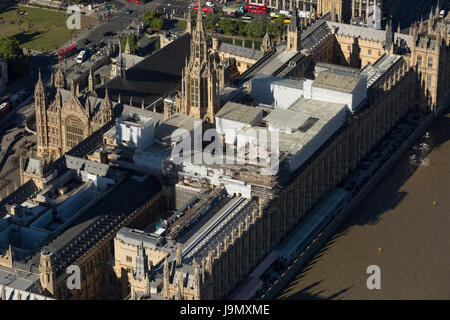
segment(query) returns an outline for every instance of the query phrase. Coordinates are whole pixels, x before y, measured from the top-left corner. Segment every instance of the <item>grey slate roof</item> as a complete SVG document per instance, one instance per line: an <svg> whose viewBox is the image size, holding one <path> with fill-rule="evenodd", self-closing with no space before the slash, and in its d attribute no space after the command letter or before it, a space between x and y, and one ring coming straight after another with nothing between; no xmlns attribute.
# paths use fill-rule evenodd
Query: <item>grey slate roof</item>
<svg viewBox="0 0 450 320"><path fill-rule="evenodd" d="M64 155L65 161L66 159L66 164L67 168L77 170L81 170L95 175L104 177L110 174L110 166L106 164L93 161L86 159L76 157L69 155Z"/></svg>
<svg viewBox="0 0 450 320"><path fill-rule="evenodd" d="M131 95L135 103L140 105L143 98L146 105L150 104L159 98L177 90L181 85L181 73L185 63L185 60L189 53L190 43L190 34L186 33L174 41L149 56L126 71L126 78L124 79L118 76L96 89L97 94L101 97L105 96L105 87L107 84L109 95L115 102L120 92L122 101L128 102Z"/></svg>
<svg viewBox="0 0 450 320"><path fill-rule="evenodd" d="M220 48L219 46L219 51L235 55L240 57L244 57L248 59L258 60L262 58L264 54L263 53L262 51L235 45L227 43L221 43Z"/></svg>

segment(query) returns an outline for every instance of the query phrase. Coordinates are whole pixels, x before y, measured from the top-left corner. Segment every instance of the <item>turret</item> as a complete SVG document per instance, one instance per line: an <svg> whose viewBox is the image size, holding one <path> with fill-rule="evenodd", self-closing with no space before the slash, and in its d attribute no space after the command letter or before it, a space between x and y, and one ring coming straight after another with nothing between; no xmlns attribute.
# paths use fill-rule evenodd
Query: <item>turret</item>
<svg viewBox="0 0 450 320"><path fill-rule="evenodd" d="M64 74L61 67L61 63L59 61L57 71L55 75L54 82L54 86L57 88L65 88L66 83Z"/></svg>
<svg viewBox="0 0 450 320"><path fill-rule="evenodd" d="M182 266L182 262L181 247L179 243L177 244L176 255L176 267L180 267Z"/></svg>
<svg viewBox="0 0 450 320"><path fill-rule="evenodd" d="M88 89L89 92L94 92L94 79L93 77L92 68L89 69L88 87Z"/></svg>
<svg viewBox="0 0 450 320"><path fill-rule="evenodd" d="M191 9L190 10L189 8L188 13L186 20L186 32L192 34L192 24Z"/></svg>
<svg viewBox="0 0 450 320"><path fill-rule="evenodd" d="M52 294L54 294L54 283L53 260L53 255L50 251L46 250L45 250L41 252L40 257L39 271L40 275L40 281L42 288L46 289Z"/></svg>

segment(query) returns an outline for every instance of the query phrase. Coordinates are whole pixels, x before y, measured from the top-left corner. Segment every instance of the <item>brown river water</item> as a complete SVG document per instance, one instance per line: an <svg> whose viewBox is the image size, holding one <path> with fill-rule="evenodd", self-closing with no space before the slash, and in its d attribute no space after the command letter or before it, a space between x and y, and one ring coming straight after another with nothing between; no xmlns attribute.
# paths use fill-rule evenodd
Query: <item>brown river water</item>
<svg viewBox="0 0 450 320"><path fill-rule="evenodd" d="M323 248L301 272L295 276L279 295L278 299L450 299L450 112L436 120L428 131L371 192L338 229L335 234ZM367 278L371 275L366 272L369 265L379 265L381 272L381 289L369 290L366 285Z"/></svg>

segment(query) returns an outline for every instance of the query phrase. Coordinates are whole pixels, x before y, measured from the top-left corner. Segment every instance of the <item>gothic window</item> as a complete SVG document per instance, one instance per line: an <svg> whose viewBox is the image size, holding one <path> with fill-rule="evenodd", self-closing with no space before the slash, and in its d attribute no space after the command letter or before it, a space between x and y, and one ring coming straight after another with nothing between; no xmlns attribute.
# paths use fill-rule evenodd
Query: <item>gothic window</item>
<svg viewBox="0 0 450 320"><path fill-rule="evenodd" d="M66 121L66 146L70 149L71 149L80 143L84 138L84 134L82 122L77 118L74 116L69 116Z"/></svg>
<svg viewBox="0 0 450 320"><path fill-rule="evenodd" d="M417 66L420 67L421 67L422 60L422 56L417 56Z"/></svg>
<svg viewBox="0 0 450 320"><path fill-rule="evenodd" d="M433 59L434 58L430 57L428 59L428 67L431 68L433 67Z"/></svg>

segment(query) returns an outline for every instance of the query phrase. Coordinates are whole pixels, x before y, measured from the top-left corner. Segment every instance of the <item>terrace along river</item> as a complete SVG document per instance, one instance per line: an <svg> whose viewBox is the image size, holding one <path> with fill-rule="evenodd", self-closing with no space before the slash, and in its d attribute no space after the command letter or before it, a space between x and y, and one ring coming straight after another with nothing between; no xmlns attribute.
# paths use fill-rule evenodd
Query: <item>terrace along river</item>
<svg viewBox="0 0 450 320"><path fill-rule="evenodd" d="M278 299L450 299L450 112L439 118L414 146L396 165L338 229L335 235L301 272L295 276L279 295ZM365 284L369 276L366 272L369 265L378 265L381 270L381 290L369 290Z"/></svg>

